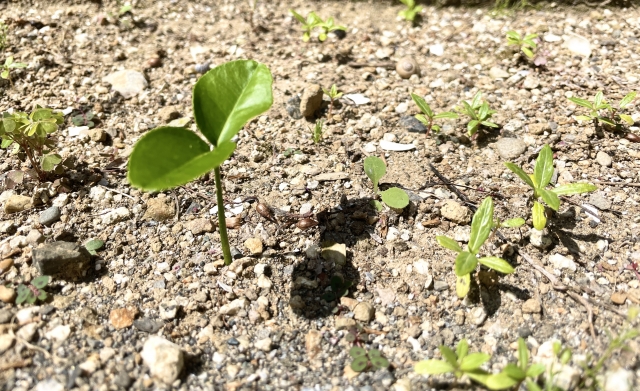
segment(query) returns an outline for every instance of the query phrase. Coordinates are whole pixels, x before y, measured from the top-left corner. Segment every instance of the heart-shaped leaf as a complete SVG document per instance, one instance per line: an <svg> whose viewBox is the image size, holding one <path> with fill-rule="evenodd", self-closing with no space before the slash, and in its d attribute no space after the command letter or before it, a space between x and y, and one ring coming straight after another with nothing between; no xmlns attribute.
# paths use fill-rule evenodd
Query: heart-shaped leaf
<svg viewBox="0 0 640 391"><path fill-rule="evenodd" d="M386 190L380 193L383 202L392 208L401 209L405 207L409 204L409 198L407 194L404 190L394 187Z"/></svg>

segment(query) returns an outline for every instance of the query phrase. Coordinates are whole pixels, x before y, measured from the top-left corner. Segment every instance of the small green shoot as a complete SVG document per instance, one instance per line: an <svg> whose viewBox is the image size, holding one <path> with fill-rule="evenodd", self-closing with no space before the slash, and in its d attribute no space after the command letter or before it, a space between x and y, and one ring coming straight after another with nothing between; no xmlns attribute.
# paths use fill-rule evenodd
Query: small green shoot
<svg viewBox="0 0 640 391"><path fill-rule="evenodd" d="M443 112L438 114L434 114L430 107L423 98L417 95L412 93L411 97L423 114L419 114L414 117L417 119L427 127L426 135L428 136L432 130L435 132L440 132L440 125L434 124L434 120L443 119L455 119L459 118L459 114L452 112Z"/></svg>
<svg viewBox="0 0 640 391"><path fill-rule="evenodd" d="M346 341L354 344L349 351L352 361L350 365L351 369L356 372L361 372L370 369L376 370L378 369L387 368L390 364L389 362L378 349L367 349L363 346L368 338L368 336L361 325L357 324L356 327L352 327L349 332L345 337Z"/></svg>
<svg viewBox="0 0 640 391"><path fill-rule="evenodd" d="M104 241L97 239L92 239L88 241L87 241L84 246L91 255L97 255L97 250L100 250L104 245Z"/></svg>
<svg viewBox="0 0 640 391"><path fill-rule="evenodd" d="M322 140L323 130L323 120L317 120L312 135L314 143L317 144Z"/></svg>
<svg viewBox="0 0 640 391"><path fill-rule="evenodd" d="M17 287L17 295L15 303L18 304L26 303L33 304L38 300L43 301L47 299L47 294L44 289L50 281L50 276L39 276L34 279L29 283L20 283Z"/></svg>
<svg viewBox="0 0 640 391"><path fill-rule="evenodd" d="M193 90L193 108L195 120L199 130L210 143L203 141L198 135L186 128L170 127L165 126L149 131L138 140L129 158L128 179L132 186L148 191L158 191L173 188L189 182L213 170L215 179L221 247L227 266L232 260L226 228L224 202L220 166L233 154L237 144L231 140L244 126L247 121L269 109L273 102L271 73L265 65L251 60L237 60L220 65L210 70L197 81Z"/></svg>
<svg viewBox="0 0 640 391"><path fill-rule="evenodd" d="M328 291L322 295L322 299L328 302L334 301L339 299L347 295L349 288L353 285L353 281L346 280L340 275L333 275L330 280L330 291Z"/></svg>
<svg viewBox="0 0 640 391"><path fill-rule="evenodd" d="M468 244L467 250L463 250L455 240L445 236L437 236L436 239L441 246L458 253L455 262L456 286L456 290L458 297L463 298L468 294L470 287L470 275L476 268L478 263L502 273L509 274L514 272L514 268L507 262L500 258L491 256L479 258L477 257L480 249L491 233L494 228L493 212L494 208L492 197L487 197L483 201L472 218L470 237Z"/></svg>
<svg viewBox="0 0 640 391"><path fill-rule="evenodd" d="M533 199L532 216L534 228L541 230L545 228L547 220L543 204L539 202L539 198L554 211L558 211L560 204L560 200L559 196L566 195L580 194L597 190L597 186L586 183L574 183L561 185L550 190L546 189L550 182L554 172L553 163L553 153L551 149L548 145L544 145L539 154L534 169L533 175L526 174L521 168L513 163L508 162L504 163L507 168L513 172L519 177L529 186L534 190Z"/></svg>
<svg viewBox="0 0 640 391"><path fill-rule="evenodd" d="M300 155L304 153L301 150L293 148L288 148L284 151L283 152L283 156L288 158L294 155Z"/></svg>
<svg viewBox="0 0 640 391"><path fill-rule="evenodd" d="M324 89L323 87L323 92L330 98L330 102L328 118L332 118L332 112L335 100L339 99L344 94L340 92L339 93L335 84L333 84L330 90Z"/></svg>
<svg viewBox="0 0 640 391"><path fill-rule="evenodd" d="M462 106L455 108L460 114L468 116L470 120L467 124L467 136L472 137L477 133L481 126L496 128L499 126L489 120L496 111L490 109L488 103L485 101L481 101L481 93L479 90L474 96L471 103L462 100Z"/></svg>
<svg viewBox="0 0 640 391"><path fill-rule="evenodd" d="M326 21L322 21L316 26L321 27L322 31L319 35L318 38L320 42L324 42L327 38L328 33L338 30L346 31L346 26L335 25L333 17L329 17Z"/></svg>
<svg viewBox="0 0 640 391"><path fill-rule="evenodd" d="M492 390L499 390L508 389L519 390L522 383L525 383L528 391L541 391L537 383L537 379L541 374L545 372L546 368L543 364L533 364L529 365L529 360L530 354L525 342L522 338L518 338L518 364L508 363L500 373L490 375L487 379L486 386Z"/></svg>
<svg viewBox="0 0 640 391"><path fill-rule="evenodd" d="M303 37L302 38L303 42L308 42L310 39L312 31L316 27L324 21L313 11L308 14L306 18L302 17L302 16L292 9L289 9L290 12L294 17L297 20L302 24Z"/></svg>
<svg viewBox="0 0 640 391"><path fill-rule="evenodd" d="M95 124L93 120L95 116L95 114L90 110L87 112L80 110L79 114L72 116L71 119L72 123L76 126L86 126L90 128L94 128Z"/></svg>
<svg viewBox="0 0 640 391"><path fill-rule="evenodd" d="M415 366L415 372L422 375L433 375L451 373L458 379L465 375L474 380L485 385L489 374L480 368L485 363L492 357L484 353L474 353L468 354L469 345L466 339L462 339L458 344L455 351L448 347L443 345L438 347L444 360L439 360L433 359L420 361Z"/></svg>
<svg viewBox="0 0 640 391"><path fill-rule="evenodd" d="M528 34L523 37L517 32L512 30L506 33L507 45L514 45L518 46L523 54L529 59L533 59L535 56L534 52L537 46L536 42L534 40L539 36L536 34Z"/></svg>
<svg viewBox="0 0 640 391"><path fill-rule="evenodd" d="M616 108L607 103L601 90L595 96L593 101L589 101L585 99L575 97L567 98L572 102L589 110L589 114L585 115L575 116L575 119L583 121L593 121L597 128L599 122L603 123L616 128L621 127L624 121L627 125L634 125L634 120L630 115L619 113L624 109L636 98L637 93L634 91L629 93L618 103L618 107ZM600 114L603 110L606 114L602 115Z"/></svg>
<svg viewBox="0 0 640 391"><path fill-rule="evenodd" d="M396 187L392 187L384 191L380 192L378 187L379 181L386 173L386 163L381 159L374 156L369 156L364 161L364 169L365 173L373 183L374 193L380 196L383 202L390 207L397 209L402 209L409 204L409 197L405 191Z"/></svg>
<svg viewBox="0 0 640 391"><path fill-rule="evenodd" d="M53 111L39 106L29 114L23 112L3 113L0 119L0 137L2 140L0 147L7 148L13 144L13 153L17 153L21 149L23 150L38 174L40 179L44 180L46 176L45 172L52 171L62 160L61 156L51 152L56 144L47 137L58 130L59 125L63 123L63 118L62 113Z"/></svg>
<svg viewBox="0 0 640 391"><path fill-rule="evenodd" d="M423 8L421 5L416 5L414 0L398 0L407 7L399 12L398 15L407 21L414 22L417 16L419 15Z"/></svg>
<svg viewBox="0 0 640 391"><path fill-rule="evenodd" d="M10 55L5 61L1 68L2 70L0 73L0 77L3 79L8 79L11 83L11 79L10 76L11 70L16 69L28 67L26 63L14 62L14 58Z"/></svg>

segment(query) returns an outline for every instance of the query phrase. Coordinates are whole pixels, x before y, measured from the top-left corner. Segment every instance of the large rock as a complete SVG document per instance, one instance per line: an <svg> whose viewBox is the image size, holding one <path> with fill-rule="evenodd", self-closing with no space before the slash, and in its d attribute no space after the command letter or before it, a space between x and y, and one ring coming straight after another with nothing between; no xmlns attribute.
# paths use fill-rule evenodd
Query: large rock
<svg viewBox="0 0 640 391"><path fill-rule="evenodd" d="M301 98L300 107L300 113L305 117L310 117L321 107L323 98L323 93L322 89L319 85L315 84L309 84L304 90Z"/></svg>
<svg viewBox="0 0 640 391"><path fill-rule="evenodd" d="M495 147L500 157L506 160L513 160L521 156L525 152L527 147L525 141L515 138L502 138L495 143Z"/></svg>
<svg viewBox="0 0 640 391"><path fill-rule="evenodd" d="M470 223L470 216L468 208L453 200L444 200L440 210L441 215L447 219L457 224L463 225Z"/></svg>
<svg viewBox="0 0 640 391"><path fill-rule="evenodd" d="M126 99L132 98L140 93L148 86L148 82L142 73L132 70L122 70L110 74L102 79L112 85L111 88L121 94Z"/></svg>
<svg viewBox="0 0 640 391"><path fill-rule="evenodd" d="M60 279L73 281L82 278L90 266L90 261L91 257L88 251L84 247L72 242L53 242L38 248L33 249L32 254L33 264L41 275L48 275Z"/></svg>
<svg viewBox="0 0 640 391"><path fill-rule="evenodd" d="M29 197L21 195L11 195L6 201L4 206L4 210L6 214L10 214L20 212L29 209L33 206L32 203L32 199Z"/></svg>
<svg viewBox="0 0 640 391"><path fill-rule="evenodd" d="M153 220L161 222L171 219L175 216L175 210L173 204L168 197L159 197L150 199L146 202L147 209L143 216L143 220Z"/></svg>
<svg viewBox="0 0 640 391"><path fill-rule="evenodd" d="M168 341L161 337L155 336L151 336L145 343L141 355L144 362L149 368L152 376L167 384L173 383L179 376L183 368L184 362L183 353L179 346Z"/></svg>

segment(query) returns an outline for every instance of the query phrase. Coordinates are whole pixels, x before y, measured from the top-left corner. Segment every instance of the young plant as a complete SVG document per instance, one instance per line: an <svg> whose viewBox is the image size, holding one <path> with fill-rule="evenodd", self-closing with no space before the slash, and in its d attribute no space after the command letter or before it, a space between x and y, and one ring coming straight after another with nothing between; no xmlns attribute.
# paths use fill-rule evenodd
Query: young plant
<svg viewBox="0 0 640 391"><path fill-rule="evenodd" d="M544 145L539 154L534 169L533 175L526 174L519 166L509 162L504 163L506 167L514 173L533 189L533 199L532 216L534 228L541 230L545 228L547 220L544 205L538 200L540 199L553 210L556 211L560 208L560 200L559 196L566 195L580 194L597 190L597 186L586 183L574 183L561 185L550 190L546 189L550 182L554 172L553 163L553 153L551 149L548 145Z"/></svg>
<svg viewBox="0 0 640 391"><path fill-rule="evenodd" d="M409 198L406 192L400 188L394 187L388 189L384 191L380 192L378 186L379 181L386 173L386 163L381 159L374 156L369 156L364 161L364 169L365 173L373 183L374 193L380 196L383 202L390 207L397 209L401 209L405 207L409 204Z"/></svg>
<svg viewBox="0 0 640 391"><path fill-rule="evenodd" d="M416 5L414 0L398 0L407 7L399 12L398 15L407 21L414 22L415 18L419 15L423 8L421 5Z"/></svg>
<svg viewBox="0 0 640 391"><path fill-rule="evenodd" d="M52 152L55 143L47 137L58 130L59 125L63 123L63 115L59 112L55 112L50 109L43 108L38 106L32 113L28 114L23 112L3 113L0 119L0 137L2 140L0 147L5 148L13 145L13 152L16 153L22 148L41 180L46 178L45 172L51 171L62 161L61 156Z"/></svg>
<svg viewBox="0 0 640 391"><path fill-rule="evenodd" d="M491 233L494 228L493 212L494 208L493 202L491 197L487 197L483 201L475 213L472 220L471 229L467 250L463 250L455 240L445 236L437 236L436 239L441 246L458 253L455 262L456 286L456 290L458 297L463 298L468 294L470 287L470 275L476 268L478 263L502 273L509 274L514 272L514 268L509 263L502 259L497 257L486 257L478 258L478 254L480 249Z"/></svg>
<svg viewBox="0 0 640 391"><path fill-rule="evenodd" d="M104 245L104 241L97 239L92 239L88 241L84 244L84 245L88 252L92 255L97 255L97 250L100 250Z"/></svg>
<svg viewBox="0 0 640 391"><path fill-rule="evenodd" d="M616 108L607 103L602 92L600 91L596 94L593 102L583 99L575 97L567 98L572 102L589 110L587 115L574 116L578 120L589 121L593 121L597 128L599 121L610 126L618 128L622 126L622 120L629 125L633 125L634 121L630 115L619 113L635 99L637 95L635 91L629 93L618 103L618 107ZM603 110L607 114L600 115Z"/></svg>
<svg viewBox="0 0 640 391"><path fill-rule="evenodd" d="M529 360L530 354L525 342L521 337L518 342L518 360L517 364L508 363L500 373L491 375L487 379L486 386L492 390L499 390L508 389L519 390L522 383L525 383L528 391L541 391L537 383L537 379L547 368L542 364L533 364L529 365Z"/></svg>
<svg viewBox="0 0 640 391"><path fill-rule="evenodd" d="M390 365L388 360L382 356L382 353L377 349L365 349L365 343L368 337L361 325L357 324L357 326L350 329L348 334L344 337L346 341L355 345L349 350L349 354L353 359L350 365L351 369L358 373L370 368L375 370L379 369L386 368Z"/></svg>
<svg viewBox="0 0 640 391"><path fill-rule="evenodd" d="M25 302L33 305L38 300L44 301L47 297L47 294L44 289L50 281L50 276L40 276L35 278L30 282L23 281L18 284L16 289L17 291L17 296L15 302L17 304L21 304ZM17 284L10 282L5 285L10 288L12 288Z"/></svg>
<svg viewBox="0 0 640 391"><path fill-rule="evenodd" d="M518 46L523 54L529 59L533 59L535 56L534 51L537 46L536 42L534 40L539 36L536 34L529 34L522 37L517 32L512 30L506 33L507 45L514 45Z"/></svg>
<svg viewBox="0 0 640 391"><path fill-rule="evenodd" d="M346 26L335 25L333 17L329 17L326 21L320 21L317 26L321 28L322 32L319 34L318 38L320 42L324 42L327 38L328 33L338 30L346 31Z"/></svg>
<svg viewBox="0 0 640 391"><path fill-rule="evenodd" d="M26 63L14 62L14 60L12 56L11 56L6 59L4 64L2 66L2 71L0 72L0 76L2 79L6 79L10 81L11 82L10 74L11 70L16 69L28 67Z"/></svg>
<svg viewBox="0 0 640 391"><path fill-rule="evenodd" d="M323 92L330 98L330 102L329 111L328 117L331 118L332 116L332 110L334 105L334 101L342 97L343 93L340 92L339 93L335 84L333 84L330 90L324 89L323 87Z"/></svg>
<svg viewBox="0 0 640 391"><path fill-rule="evenodd" d="M485 384L489 374L480 368L483 364L489 360L491 356L484 353L474 353L468 354L469 345L466 339L462 339L458 344L455 351L448 347L443 345L438 348L445 360L439 360L433 359L420 361L415 366L415 372L422 375L433 375L451 373L458 379L465 375L481 384Z"/></svg>
<svg viewBox="0 0 640 391"><path fill-rule="evenodd" d="M462 101L462 106L455 109L460 113L467 116L471 119L467 124L467 133L469 137L473 137L478 131L481 126L496 128L499 126L489 120L496 111L490 109L488 103L485 101L481 101L481 93L479 90L474 96L470 104L466 101Z"/></svg>
<svg viewBox="0 0 640 391"><path fill-rule="evenodd" d="M209 143L202 140L198 135L187 129L166 126L157 128L143 135L136 144L129 159L128 178L132 186L148 191L160 191L185 184L213 170L215 179L220 238L225 264L230 264L232 259L226 229L224 203L220 167L234 152L236 145L232 140L248 120L262 113L271 107L273 101L272 90L272 77L268 67L253 60L238 60L223 64L209 71L196 82L193 91L193 106L195 121L200 131Z"/></svg>
<svg viewBox="0 0 640 391"><path fill-rule="evenodd" d="M346 280L340 275L333 275L330 280L330 291L328 291L322 295L322 299L328 302L334 301L339 299L347 295L349 288L353 285L353 281Z"/></svg>
<svg viewBox="0 0 640 391"><path fill-rule="evenodd" d="M317 120L312 135L314 143L317 144L322 140L323 128L323 121L321 120Z"/></svg>
<svg viewBox="0 0 640 391"><path fill-rule="evenodd" d="M434 120L441 119L455 119L459 118L458 114L453 112L443 112L438 114L434 114L430 107L423 98L417 95L412 93L411 96L413 100L420 109L423 114L419 114L414 117L417 119L427 127L426 135L428 136L432 129L435 133L440 131L440 125L434 124Z"/></svg>
<svg viewBox="0 0 640 391"><path fill-rule="evenodd" d="M308 14L306 18L302 17L302 16L292 9L289 9L290 12L294 17L297 20L302 24L303 37L302 38L303 42L309 42L311 34L312 30L324 21L313 11Z"/></svg>
<svg viewBox="0 0 640 391"><path fill-rule="evenodd" d="M72 123L76 126L86 126L90 128L94 127L96 124L92 121L95 116L95 114L90 110L87 112L80 110L79 114L75 115L71 118Z"/></svg>

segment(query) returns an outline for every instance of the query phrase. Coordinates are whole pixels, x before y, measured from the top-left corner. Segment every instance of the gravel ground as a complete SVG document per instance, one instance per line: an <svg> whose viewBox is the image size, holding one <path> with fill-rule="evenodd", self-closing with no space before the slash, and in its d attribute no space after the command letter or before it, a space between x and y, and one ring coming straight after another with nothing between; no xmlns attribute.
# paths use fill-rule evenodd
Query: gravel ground
<svg viewBox="0 0 640 391"><path fill-rule="evenodd" d="M518 337L524 337L535 358L542 360L555 339L574 350L574 358L559 378L573 389L583 373L579 362L589 355L600 357L608 346L607 332L619 333L629 307L640 304L639 282L629 265L640 262L639 223L640 146L629 136L572 119L585 112L566 99L572 96L591 98L600 90L614 103L637 88L640 75L640 10L545 7L497 14L488 9L426 7L416 27L397 18L397 3L259 1L253 12L246 1L141 1L119 19L117 2L53 2L0 4L0 16L9 26L9 42L1 60L11 55L29 67L12 72L12 83L0 79L0 109L28 111L39 105L65 111L67 120L57 133L56 145L64 160L58 173L41 183L29 176L30 165L23 157L1 150L0 266L4 282L53 273L48 299L35 305L14 305L10 290L0 290L0 390L222 389L227 390L385 390L476 389L468 379L417 375L412 367L420 360L441 357L437 347L468 339L471 350L493 354L486 370L498 370L515 357ZM232 59L250 58L267 64L274 76L274 104L269 111L249 123L239 135L237 151L222 169L234 262L226 267L221 259L213 178L205 177L171 191L151 195L128 186L125 164L136 140L149 129L172 122L192 127L191 89L202 72ZM489 191L495 198L497 218L526 217L527 226L504 230L485 245L483 252L505 257L517 271L507 276L481 270L469 296L462 301L455 295L454 253L437 245L436 235L447 235L464 244L469 238L472 204L479 204ZM532 231L527 188L501 163L512 160L530 172L544 143L552 146L556 158L553 184L583 181L598 184L597 192L568 197L543 233ZM419 112L409 94L422 95L436 112L450 110L479 91L490 104L499 128L469 141L464 119L444 121L441 135L425 136L425 128L411 117ZM402 211L375 211L368 205L374 192L362 169L365 156L384 156L389 169L382 181L408 190L412 203ZM616 351L601 370L605 390L625 391L638 388L638 341L631 340L627 351ZM367 330L366 348L378 348L391 364L388 368L357 373L351 370L346 333L357 323ZM290 7L305 15L312 10L348 27L345 35L304 43ZM504 34L510 30L540 34L545 64L538 68L505 45ZM353 283L346 297L328 302L322 298L337 275ZM328 100L314 102L318 86L328 88L334 83L344 95L330 111ZM411 57L419 71L405 80L396 73L396 62ZM625 131L639 135L640 112L634 101L627 110L636 122ZM317 118L325 120L323 140L314 145L311 130ZM71 116L95 113L93 127L74 126ZM82 245L92 238L105 241L105 247L92 256ZM429 164L459 188L468 202L441 183ZM269 205L273 214L269 219L257 212L256 205ZM300 228L300 215L308 216L319 225ZM395 151L391 142L409 145L407 151ZM597 217L587 214L584 207L597 209Z"/></svg>

